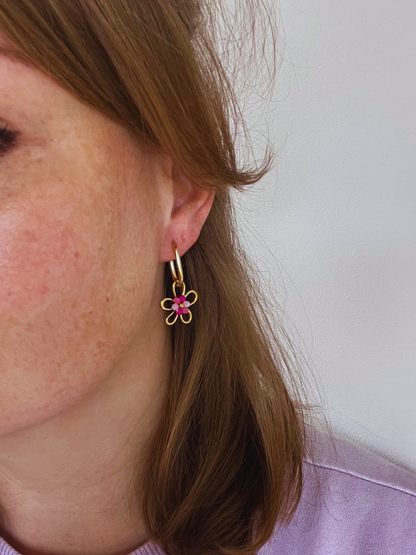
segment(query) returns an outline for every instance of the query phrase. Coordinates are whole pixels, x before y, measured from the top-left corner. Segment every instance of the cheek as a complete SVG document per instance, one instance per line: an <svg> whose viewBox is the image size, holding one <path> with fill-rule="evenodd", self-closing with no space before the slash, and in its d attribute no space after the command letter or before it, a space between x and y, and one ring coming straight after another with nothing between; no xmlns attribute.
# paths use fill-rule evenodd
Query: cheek
<svg viewBox="0 0 416 555"><path fill-rule="evenodd" d="M3 217L0 226L2 230L0 241L0 304L2 314L18 314L23 311L36 311L38 307L44 306L64 291L73 288L77 282L81 282L91 270L90 266L85 257L83 246L74 231L64 224L53 222L47 223L34 221L32 225L26 224L24 228L7 233Z"/></svg>
<svg viewBox="0 0 416 555"><path fill-rule="evenodd" d="M111 242L106 238L111 236L111 230L104 232L98 223L88 219L82 224L80 218L62 218L51 214L46 218L42 215L26 214L22 222L21 213L0 215L0 381L0 434L50 417L64 410L84 394L107 373L129 339L131 322L125 322L118 292L123 286L117 278ZM121 292L122 304L128 302Z"/></svg>

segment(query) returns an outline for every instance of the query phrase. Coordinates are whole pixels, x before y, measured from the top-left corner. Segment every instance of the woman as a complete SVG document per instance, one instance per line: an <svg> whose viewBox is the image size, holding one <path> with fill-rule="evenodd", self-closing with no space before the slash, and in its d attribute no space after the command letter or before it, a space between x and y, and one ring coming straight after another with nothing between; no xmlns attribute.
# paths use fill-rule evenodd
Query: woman
<svg viewBox="0 0 416 555"><path fill-rule="evenodd" d="M221 6L185 0L0 0L0 70L1 302L0 553L30 555L220 554L277 553L404 553L416 552L416 477L348 443L307 427L307 404L302 404L296 366L283 329L277 334L236 235L230 191L257 182L271 167L270 151L258 168L239 167L230 122L239 115L236 101L211 37L210 17ZM246 1L245 8L254 14L255 3Z"/></svg>

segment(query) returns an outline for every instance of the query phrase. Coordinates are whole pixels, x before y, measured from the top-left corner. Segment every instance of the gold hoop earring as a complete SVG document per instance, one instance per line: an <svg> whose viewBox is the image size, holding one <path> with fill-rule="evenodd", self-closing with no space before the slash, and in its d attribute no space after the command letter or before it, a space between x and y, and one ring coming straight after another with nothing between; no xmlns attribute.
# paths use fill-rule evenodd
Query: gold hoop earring
<svg viewBox="0 0 416 555"><path fill-rule="evenodd" d="M170 261L170 269L173 282L172 286L173 298L166 298L161 301L161 307L165 310L172 311L165 320L167 325L173 325L179 317L184 324L189 324L192 319L192 314L188 307L192 306L197 300L198 296L195 290L191 290L186 293L186 287L184 281L183 270L181 260L175 242L172 245L175 255L177 270L175 267L175 260ZM192 303L186 298L193 293L194 297ZM181 294L178 296L176 289L177 287L181 287ZM171 306L166 307L164 303L169 301ZM185 314L189 315L187 319L182 316ZM172 320L172 314L174 317Z"/></svg>

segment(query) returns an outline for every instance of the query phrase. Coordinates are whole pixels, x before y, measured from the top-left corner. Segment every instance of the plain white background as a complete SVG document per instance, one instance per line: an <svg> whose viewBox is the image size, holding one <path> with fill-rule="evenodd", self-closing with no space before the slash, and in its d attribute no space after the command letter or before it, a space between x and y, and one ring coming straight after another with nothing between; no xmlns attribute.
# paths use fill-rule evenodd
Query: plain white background
<svg viewBox="0 0 416 555"><path fill-rule="evenodd" d="M238 213L244 244L257 262L266 281L271 282L288 319L293 323L292 336L310 363L324 393L324 411L338 433L411 471L416 473L416 32L416 2L404 0L278 0L277 9L281 12L282 62L272 103L249 113L249 121L275 141L278 151L276 168L242 197ZM261 146L261 132L256 145Z"/></svg>

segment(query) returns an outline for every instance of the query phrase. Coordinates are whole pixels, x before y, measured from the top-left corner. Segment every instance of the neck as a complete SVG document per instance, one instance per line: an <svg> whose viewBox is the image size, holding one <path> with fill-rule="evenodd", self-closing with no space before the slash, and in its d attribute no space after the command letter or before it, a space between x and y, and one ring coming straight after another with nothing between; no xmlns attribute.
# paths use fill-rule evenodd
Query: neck
<svg viewBox="0 0 416 555"><path fill-rule="evenodd" d="M157 425L166 397L170 364L170 335L164 322L150 335L141 330L142 341L136 341L135 345L103 380L68 409L45 421L30 425L0 437L0 502L1 508L0 533L5 540L23 555L73 555L81 553L85 555L126 555L147 541L146 531L140 517L133 522L130 516L130 497L137 502L136 514L140 515L140 492L130 491L131 480L141 472L138 463L144 444Z"/></svg>

